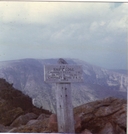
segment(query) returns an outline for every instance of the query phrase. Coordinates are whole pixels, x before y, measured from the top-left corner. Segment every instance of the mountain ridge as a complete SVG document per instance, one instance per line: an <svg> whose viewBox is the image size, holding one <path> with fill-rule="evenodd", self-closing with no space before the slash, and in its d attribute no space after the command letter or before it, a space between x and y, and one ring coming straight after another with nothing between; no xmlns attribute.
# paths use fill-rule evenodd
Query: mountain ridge
<svg viewBox="0 0 128 134"><path fill-rule="evenodd" d="M41 107L41 106L45 108L54 112L55 112L56 106L55 93L54 91L56 87L55 84L49 84L44 82L44 65L47 64L57 64L57 59L31 59L27 58L27 59L16 60L10 61L0 62L0 76L1 78L5 78L8 82L13 83L16 88L20 90L34 99L34 102L36 106ZM84 83L76 84L72 84L72 91L73 105L76 106L80 105L87 102L92 101L106 97L113 96L126 99L127 83L127 74L124 74L116 72L106 69L91 65L86 62L80 60L74 59L64 59L70 64L81 64L83 68L84 78Z"/></svg>

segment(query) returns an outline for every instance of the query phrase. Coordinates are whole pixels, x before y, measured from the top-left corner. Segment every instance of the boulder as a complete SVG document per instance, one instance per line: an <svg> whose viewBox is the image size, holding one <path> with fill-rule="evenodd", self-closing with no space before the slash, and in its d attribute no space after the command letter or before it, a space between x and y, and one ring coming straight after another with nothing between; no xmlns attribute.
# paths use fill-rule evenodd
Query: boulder
<svg viewBox="0 0 128 134"><path fill-rule="evenodd" d="M33 120L29 120L26 125L24 125L14 128L7 132L12 132L27 133L32 133L30 132L37 133L52 133L50 132L55 133L59 132L58 131L57 118L56 114L52 114L48 119L48 116L47 115L41 114L38 118Z"/></svg>
<svg viewBox="0 0 128 134"><path fill-rule="evenodd" d="M12 127L1 125L0 123L0 132L4 133L2 132L8 132L11 128Z"/></svg>
<svg viewBox="0 0 128 134"><path fill-rule="evenodd" d="M75 115L74 119L75 127L75 132L79 132L81 129L81 125L82 119L81 115Z"/></svg>
<svg viewBox="0 0 128 134"><path fill-rule="evenodd" d="M110 122L106 123L106 125L104 127L98 134L126 134L124 130L119 127L119 126L115 124L112 124Z"/></svg>
<svg viewBox="0 0 128 134"><path fill-rule="evenodd" d="M86 129L83 131L82 132L81 134L92 134L88 129Z"/></svg>
<svg viewBox="0 0 128 134"><path fill-rule="evenodd" d="M43 121L41 120L37 120L32 123L33 122L29 123L31 122L29 121L30 122L25 125L15 128L12 129L8 132L13 132L13 133L17 132L22 133L41 133L46 132L50 132L52 131L48 129L47 124L48 126L48 120L49 122L48 118L44 119Z"/></svg>
<svg viewBox="0 0 128 134"><path fill-rule="evenodd" d="M30 126L31 126L37 123L39 121L35 119L36 120L31 120L25 125Z"/></svg>
<svg viewBox="0 0 128 134"><path fill-rule="evenodd" d="M74 107L75 131L76 133L85 134L126 134L126 130L127 108L127 101L122 99L118 99L110 97L102 100L100 100L93 102L88 103L75 108ZM56 114L46 115L42 113L38 117L35 117L33 113L24 115L20 116L21 119L21 117L23 118L27 117L29 114L29 120L22 122L18 127L14 128L7 132L31 133L57 133L58 131L57 115ZM18 118L11 124L14 124L10 126L15 126L16 122L19 118Z"/></svg>
<svg viewBox="0 0 128 134"><path fill-rule="evenodd" d="M36 119L38 120L42 120L46 118L49 118L51 116L47 114L42 114L44 113L40 114L38 118Z"/></svg>
<svg viewBox="0 0 128 134"><path fill-rule="evenodd" d="M127 110L127 101L123 99L119 99L110 97L105 99L92 102L88 103L75 108L74 109L74 115L81 115L79 114L83 113L83 115L81 118L81 129L77 129L79 130L76 132L80 133L87 129L91 132L95 134L125 134L126 132L126 128Z"/></svg>
<svg viewBox="0 0 128 134"><path fill-rule="evenodd" d="M123 105L119 107L121 108L111 116L114 122L116 123L121 127L126 128L127 123L126 118L127 120L127 113L126 115L127 108L127 104L121 104Z"/></svg>
<svg viewBox="0 0 128 134"><path fill-rule="evenodd" d="M31 120L32 119L36 119L37 117L37 115L33 113L27 113L27 114L19 116L20 117L16 118L10 126L13 127L19 127L19 126L27 124L27 122Z"/></svg>
<svg viewBox="0 0 128 134"><path fill-rule="evenodd" d="M58 130L57 117L57 115L56 114L52 114L49 119L48 125L48 129L49 129L53 132L57 132Z"/></svg>

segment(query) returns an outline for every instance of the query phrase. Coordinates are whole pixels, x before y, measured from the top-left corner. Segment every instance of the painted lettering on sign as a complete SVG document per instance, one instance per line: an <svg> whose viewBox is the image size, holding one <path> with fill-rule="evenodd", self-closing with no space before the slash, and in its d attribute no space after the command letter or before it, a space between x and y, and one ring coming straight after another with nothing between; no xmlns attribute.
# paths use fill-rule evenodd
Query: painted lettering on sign
<svg viewBox="0 0 128 134"><path fill-rule="evenodd" d="M45 74L44 76L44 80L47 82L82 82L83 80L83 76L82 67L79 65L70 65L64 64L66 65L45 65L44 70Z"/></svg>

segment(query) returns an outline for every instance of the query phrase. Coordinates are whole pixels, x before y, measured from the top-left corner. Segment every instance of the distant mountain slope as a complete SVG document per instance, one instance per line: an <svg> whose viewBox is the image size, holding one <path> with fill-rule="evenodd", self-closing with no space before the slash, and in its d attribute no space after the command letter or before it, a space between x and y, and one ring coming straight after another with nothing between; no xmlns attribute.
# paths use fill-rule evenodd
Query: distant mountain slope
<svg viewBox="0 0 128 134"><path fill-rule="evenodd" d="M47 64L57 64L57 59L23 59L19 60L9 61L4 62L0 62L0 76L1 78L5 78L8 82L13 83L15 87L19 89L24 93L30 96L33 100L34 105L38 106L38 107L42 106L43 108L51 110L55 113L55 103L56 105L55 98L55 93L54 91L56 87L55 84L49 84L44 82L44 65ZM78 64L82 65L84 73L84 82L82 83L76 84L72 84L72 89L73 103L74 107L84 103L106 97L113 96L126 99L127 83L128 78L126 74L113 71L112 71L98 67L91 65L83 61L72 59L66 59L66 61L70 64Z"/></svg>
<svg viewBox="0 0 128 134"><path fill-rule="evenodd" d="M118 73L127 74L128 74L128 71L126 70L119 69L121 70L115 69L117 70L110 70Z"/></svg>

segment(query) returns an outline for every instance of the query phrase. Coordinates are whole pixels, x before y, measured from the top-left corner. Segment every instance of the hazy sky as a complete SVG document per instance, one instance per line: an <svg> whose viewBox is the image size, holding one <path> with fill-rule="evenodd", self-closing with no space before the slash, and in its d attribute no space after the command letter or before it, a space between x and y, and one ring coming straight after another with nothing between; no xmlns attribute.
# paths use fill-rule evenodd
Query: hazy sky
<svg viewBox="0 0 128 134"><path fill-rule="evenodd" d="M41 59L48 58L73 58L83 60L92 64L100 66L105 68L116 69L126 69L127 61L128 29L128 3L110 3L76 2L0 2L0 61L17 59L28 58L37 58Z"/></svg>

